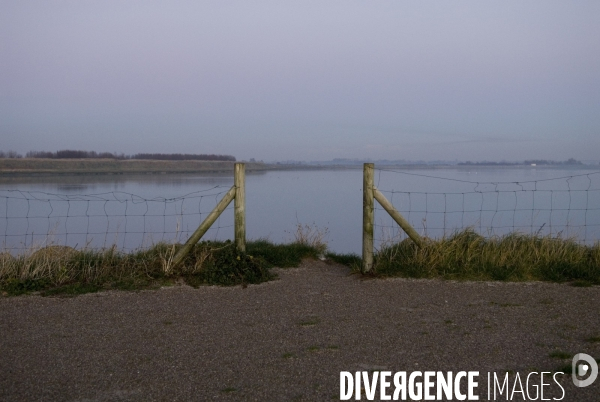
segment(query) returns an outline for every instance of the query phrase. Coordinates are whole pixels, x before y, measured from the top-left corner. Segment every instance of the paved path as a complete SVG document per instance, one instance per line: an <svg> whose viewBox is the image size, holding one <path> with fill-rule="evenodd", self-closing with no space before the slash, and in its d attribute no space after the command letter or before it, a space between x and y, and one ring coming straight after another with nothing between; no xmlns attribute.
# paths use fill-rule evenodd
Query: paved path
<svg viewBox="0 0 600 402"><path fill-rule="evenodd" d="M444 371L480 371L479 400L487 400L486 373L549 371L571 362L550 356L553 351L564 351L571 356L581 351L600 358L600 342L589 342L592 337L600 337L600 287L579 288L563 285L540 283L453 282L432 280L362 280L343 267L307 260L297 269L278 270L279 280L259 285L230 288L176 286L155 291L99 293L70 298L44 298L36 296L0 298L0 401L146 401L161 400L184 401L225 400L281 401L294 400L322 401L339 399L340 371L374 370L405 371L427 370ZM586 389L573 387L570 375L559 376L566 393L565 401L600 401L600 380ZM546 395L561 396L560 388L547 376Z"/></svg>

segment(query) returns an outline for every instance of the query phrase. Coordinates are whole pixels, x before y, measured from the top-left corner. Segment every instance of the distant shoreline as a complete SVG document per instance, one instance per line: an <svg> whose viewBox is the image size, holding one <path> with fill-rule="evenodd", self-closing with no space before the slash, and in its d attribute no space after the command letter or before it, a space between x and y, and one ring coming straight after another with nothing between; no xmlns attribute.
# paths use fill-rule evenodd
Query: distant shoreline
<svg viewBox="0 0 600 402"><path fill-rule="evenodd" d="M175 161L153 160L127 160L105 159L50 159L23 158L19 159L0 159L0 177L67 175L95 175L162 174L209 173L224 173L232 171L234 162L224 161L197 161L193 160ZM246 171L261 171L269 169L268 165L261 163L246 163Z"/></svg>
<svg viewBox="0 0 600 402"><path fill-rule="evenodd" d="M0 177L72 176L85 175L140 175L216 173L231 173L235 162L225 161L204 161L188 160L180 161L146 160L88 159L49 159L27 158L14 159L2 158L0 162ZM536 166L522 165L437 165L412 164L394 165L376 163L376 168L405 170L414 169L429 169L433 170L444 169L478 170L491 169L571 169L575 170L588 169L596 169L600 170L600 166L590 165L540 165ZM362 164L278 164L255 162L245 162L247 172L260 172L284 170L325 170L348 169L362 169Z"/></svg>

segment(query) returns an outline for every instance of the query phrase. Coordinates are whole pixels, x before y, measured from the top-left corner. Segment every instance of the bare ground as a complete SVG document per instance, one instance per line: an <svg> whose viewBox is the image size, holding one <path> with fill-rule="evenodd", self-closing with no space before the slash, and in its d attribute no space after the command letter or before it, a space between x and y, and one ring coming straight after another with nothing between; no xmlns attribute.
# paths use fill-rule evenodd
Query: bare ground
<svg viewBox="0 0 600 402"><path fill-rule="evenodd" d="M232 288L176 286L155 291L98 293L71 298L44 298L37 296L0 298L0 401L170 401L239 400L274 401L299 400L321 401L339 399L340 371L374 370L405 371L480 371L479 400L487 400L487 373L552 371L572 361L549 356L557 350L572 355L582 352L600 358L600 312L600 287L578 288L565 285L542 283L454 282L434 280L382 279L364 280L350 274L347 268L316 261L305 261L299 269L278 270L279 280L259 285ZM600 401L600 380L586 388L575 388L569 375L557 375L565 393L564 401ZM547 374L544 398L561 397L562 391ZM513 400L523 400L520 393Z"/></svg>

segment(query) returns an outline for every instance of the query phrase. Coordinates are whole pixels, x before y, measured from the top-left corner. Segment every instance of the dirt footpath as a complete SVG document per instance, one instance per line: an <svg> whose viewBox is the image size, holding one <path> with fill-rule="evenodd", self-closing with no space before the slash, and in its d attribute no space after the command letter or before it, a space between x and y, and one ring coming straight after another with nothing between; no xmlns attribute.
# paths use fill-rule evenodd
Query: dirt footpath
<svg viewBox="0 0 600 402"><path fill-rule="evenodd" d="M44 298L36 296L0 298L0 401L203 401L207 400L310 401L339 400L341 371L479 371L479 400L487 400L487 372L526 374L533 371L551 371L571 363L571 356L582 352L600 358L600 287L578 288L566 285L529 283L453 282L433 280L363 280L349 273L348 268L307 260L297 269L278 270L279 280L263 284L232 288L176 286L155 291L98 293L71 298ZM600 379L588 388L575 388L570 375L558 376L567 401L600 401ZM561 388L547 375L544 398L561 397ZM518 392L513 400L524 400Z"/></svg>

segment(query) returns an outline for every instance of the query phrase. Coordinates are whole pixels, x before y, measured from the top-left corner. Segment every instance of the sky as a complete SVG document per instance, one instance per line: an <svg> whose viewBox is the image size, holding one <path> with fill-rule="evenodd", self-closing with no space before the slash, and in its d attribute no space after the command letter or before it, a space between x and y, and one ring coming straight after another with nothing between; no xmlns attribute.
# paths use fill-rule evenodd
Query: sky
<svg viewBox="0 0 600 402"><path fill-rule="evenodd" d="M209 153L234 155L238 160L327 160L335 158L426 160L480 160L569 159L600 161L600 2L539 0L465 1L354 1L350 0L254 1L50 0L0 1L0 150L21 152L73 149L126 153Z"/></svg>

